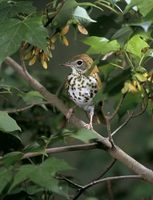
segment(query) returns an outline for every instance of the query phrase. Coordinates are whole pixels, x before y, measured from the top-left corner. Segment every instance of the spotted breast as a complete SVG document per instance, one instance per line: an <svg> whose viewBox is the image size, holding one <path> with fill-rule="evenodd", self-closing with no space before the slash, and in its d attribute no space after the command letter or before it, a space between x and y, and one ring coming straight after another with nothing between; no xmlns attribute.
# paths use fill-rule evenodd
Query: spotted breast
<svg viewBox="0 0 153 200"><path fill-rule="evenodd" d="M71 99L80 107L81 107L88 112L91 108L93 105L93 101L92 103L93 98L96 94L98 90L97 83L97 81L95 77L91 76L80 75L76 75L70 74L68 77L68 93Z"/></svg>
<svg viewBox="0 0 153 200"><path fill-rule="evenodd" d="M73 100L75 104L82 108L88 113L90 120L89 124L87 124L87 128L91 129L93 128L92 124L94 112L94 108L93 99L98 91L101 87L101 83L100 79L98 75L98 70L97 66L91 66L93 65L93 61L91 57L90 57L86 54L82 54L74 57L63 65L71 68L72 70L71 74L68 76L67 81L67 89L69 97Z"/></svg>

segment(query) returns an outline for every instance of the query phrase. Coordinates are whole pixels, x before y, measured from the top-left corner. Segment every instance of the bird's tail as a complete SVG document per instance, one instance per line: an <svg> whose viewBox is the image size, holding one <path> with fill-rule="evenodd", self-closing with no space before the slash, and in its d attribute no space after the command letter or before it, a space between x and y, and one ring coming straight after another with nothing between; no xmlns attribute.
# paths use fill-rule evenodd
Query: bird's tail
<svg viewBox="0 0 153 200"><path fill-rule="evenodd" d="M93 119L93 123L97 123L98 124L103 123L101 124L106 124L106 120L103 110L103 103L101 100L96 106L94 113Z"/></svg>

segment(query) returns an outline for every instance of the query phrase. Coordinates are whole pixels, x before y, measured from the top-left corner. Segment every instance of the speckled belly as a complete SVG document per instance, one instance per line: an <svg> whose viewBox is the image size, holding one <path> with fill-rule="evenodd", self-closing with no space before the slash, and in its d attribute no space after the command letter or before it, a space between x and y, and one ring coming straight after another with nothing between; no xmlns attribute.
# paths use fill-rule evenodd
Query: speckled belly
<svg viewBox="0 0 153 200"><path fill-rule="evenodd" d="M68 93L70 97L78 106L82 107L86 110L87 107L92 105L92 102L93 98L96 94L98 90L97 86L97 82L95 78L91 76L86 77L86 76L83 75L79 76L69 75L68 78Z"/></svg>

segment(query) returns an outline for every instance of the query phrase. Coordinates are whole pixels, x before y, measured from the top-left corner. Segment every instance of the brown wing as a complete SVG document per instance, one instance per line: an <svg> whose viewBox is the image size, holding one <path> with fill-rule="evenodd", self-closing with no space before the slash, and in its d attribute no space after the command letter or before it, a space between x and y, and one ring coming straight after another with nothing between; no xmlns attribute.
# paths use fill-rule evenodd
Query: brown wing
<svg viewBox="0 0 153 200"><path fill-rule="evenodd" d="M102 87L102 83L100 78L98 74L99 72L99 70L97 66L95 66L90 73L90 75L95 77L98 83L98 89L101 89Z"/></svg>

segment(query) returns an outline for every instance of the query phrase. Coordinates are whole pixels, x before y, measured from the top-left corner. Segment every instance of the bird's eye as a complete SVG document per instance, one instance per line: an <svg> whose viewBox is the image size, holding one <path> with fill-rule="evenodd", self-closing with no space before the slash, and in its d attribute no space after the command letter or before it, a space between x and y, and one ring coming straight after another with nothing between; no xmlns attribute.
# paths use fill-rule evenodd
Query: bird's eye
<svg viewBox="0 0 153 200"><path fill-rule="evenodd" d="M77 65L80 65L78 66L82 65L83 62L80 60L78 60L77 63Z"/></svg>

